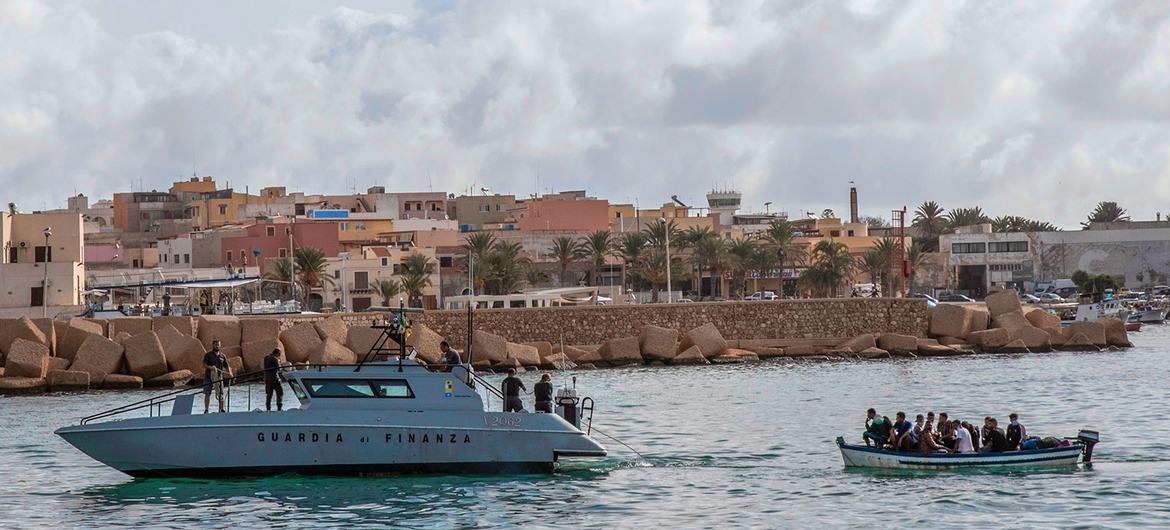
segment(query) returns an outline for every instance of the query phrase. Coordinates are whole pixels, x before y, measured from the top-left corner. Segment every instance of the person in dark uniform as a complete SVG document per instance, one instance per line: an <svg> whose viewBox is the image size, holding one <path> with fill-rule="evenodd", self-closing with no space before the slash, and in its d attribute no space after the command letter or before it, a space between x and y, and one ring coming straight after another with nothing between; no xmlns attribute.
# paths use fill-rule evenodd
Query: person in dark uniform
<svg viewBox="0 0 1170 530"><path fill-rule="evenodd" d="M538 412L553 413L553 387L550 374L544 373L540 381L534 385L535 403L534 409Z"/></svg>
<svg viewBox="0 0 1170 530"><path fill-rule="evenodd" d="M504 404L504 412L523 412L524 410L520 396L522 390L527 392L525 385L520 379L516 377L516 370L512 368L508 370L508 376L503 380L502 385L505 397Z"/></svg>
<svg viewBox="0 0 1170 530"><path fill-rule="evenodd" d="M983 435L981 452L986 453L992 453L1005 452L1009 450L1008 441L1003 430L998 427L998 421L994 418L987 418Z"/></svg>
<svg viewBox="0 0 1170 530"><path fill-rule="evenodd" d="M450 372L457 366L462 364L459 352L451 347L448 342L442 341L440 344L440 349L442 353L440 360L441 366L439 371L446 372Z"/></svg>
<svg viewBox="0 0 1170 530"><path fill-rule="evenodd" d="M212 349L205 354L203 364L205 369L203 381L204 413L208 413L211 393L215 391L219 412L225 412L223 397L223 379L226 373L228 378L232 375L226 357L221 350L221 342L215 338L212 342Z"/></svg>
<svg viewBox="0 0 1170 530"><path fill-rule="evenodd" d="M263 359L266 402L266 410L271 411L272 396L275 392L278 412L282 410L283 389L279 378L279 374L281 362L279 349L275 349Z"/></svg>

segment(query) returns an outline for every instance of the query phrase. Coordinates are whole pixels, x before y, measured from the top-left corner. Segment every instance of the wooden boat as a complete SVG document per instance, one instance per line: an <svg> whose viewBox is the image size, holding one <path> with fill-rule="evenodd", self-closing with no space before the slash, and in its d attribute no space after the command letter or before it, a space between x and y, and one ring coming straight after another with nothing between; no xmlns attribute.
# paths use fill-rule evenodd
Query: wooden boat
<svg viewBox="0 0 1170 530"><path fill-rule="evenodd" d="M1100 438L1096 431L1081 430L1076 438L1067 439L1070 443L1066 446L1052 448L994 453L935 453L901 452L845 443L844 437L838 437L836 442L841 452L845 467L948 470L974 468L997 468L1074 466L1080 461L1090 465L1094 446Z"/></svg>

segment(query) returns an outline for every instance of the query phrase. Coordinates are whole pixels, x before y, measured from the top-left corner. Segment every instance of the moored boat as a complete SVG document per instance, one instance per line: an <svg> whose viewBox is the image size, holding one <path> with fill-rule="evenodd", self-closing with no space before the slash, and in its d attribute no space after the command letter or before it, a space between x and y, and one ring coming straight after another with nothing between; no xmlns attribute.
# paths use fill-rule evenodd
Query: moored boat
<svg viewBox="0 0 1170 530"><path fill-rule="evenodd" d="M1067 439L1068 445L1051 448L993 453L927 453L894 451L846 443L843 437L838 437L836 442L841 452L845 467L948 470L974 468L997 468L1071 466L1083 461L1086 465L1091 463L1093 447L1100 440L1097 431L1081 430L1076 438Z"/></svg>

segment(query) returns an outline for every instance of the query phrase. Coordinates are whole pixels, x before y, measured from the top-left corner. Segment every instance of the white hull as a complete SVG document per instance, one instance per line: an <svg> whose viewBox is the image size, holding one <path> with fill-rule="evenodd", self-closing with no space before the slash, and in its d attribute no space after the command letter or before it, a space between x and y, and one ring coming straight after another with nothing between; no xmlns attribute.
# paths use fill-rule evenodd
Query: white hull
<svg viewBox="0 0 1170 530"><path fill-rule="evenodd" d="M943 470L992 467L1010 467L1071 466L1077 464L1082 453L1082 444L1075 443L1068 447L986 454L976 453L946 454L926 454L889 451L838 443L845 467L859 467L897 469L920 469Z"/></svg>

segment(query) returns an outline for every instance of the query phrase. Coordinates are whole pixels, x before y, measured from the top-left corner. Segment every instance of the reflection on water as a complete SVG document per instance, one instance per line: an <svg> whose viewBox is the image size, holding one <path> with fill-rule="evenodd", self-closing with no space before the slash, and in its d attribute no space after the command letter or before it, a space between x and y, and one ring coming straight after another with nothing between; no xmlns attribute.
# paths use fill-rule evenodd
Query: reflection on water
<svg viewBox="0 0 1170 530"><path fill-rule="evenodd" d="M216 480L133 479L97 464L51 434L52 430L98 410L144 397L152 393L82 394L0 399L0 460L6 464L0 487L0 511L9 525L25 527L72 527L79 526L268 528L275 526L434 527L471 526L758 526L872 525L874 521L898 521L893 525L972 526L993 522L1022 526L1068 525L1163 526L1170 524L1170 510L1163 501L1170 493L1170 460L1163 448L1170 432L1161 410L1165 398L1167 326L1148 326L1132 337L1139 347L1126 351L990 356L866 362L771 362L745 366L625 369L579 373L580 391L597 399L597 427L632 445L646 459L602 437L612 455L600 460L567 460L552 474L497 476L309 477L294 475L252 479ZM884 413L937 411L968 421L1018 410L1032 434L1070 436L1083 426L1103 433L1091 467L1023 472L969 470L955 471L844 470L834 440L839 434L855 439L870 405ZM247 393L232 394L236 406L248 407Z"/></svg>

